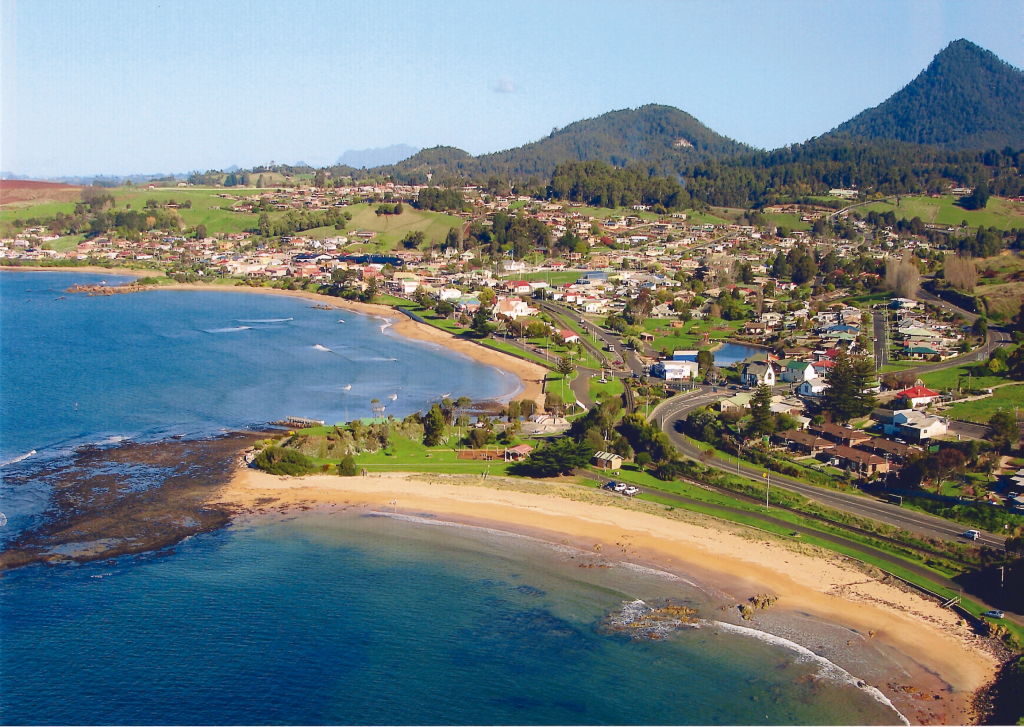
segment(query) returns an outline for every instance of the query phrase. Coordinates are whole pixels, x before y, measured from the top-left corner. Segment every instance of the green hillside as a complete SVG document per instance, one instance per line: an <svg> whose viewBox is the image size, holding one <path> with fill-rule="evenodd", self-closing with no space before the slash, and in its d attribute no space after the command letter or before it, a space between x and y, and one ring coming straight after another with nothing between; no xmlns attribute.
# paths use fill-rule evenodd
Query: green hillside
<svg viewBox="0 0 1024 727"><path fill-rule="evenodd" d="M893 140L940 146L950 149L1001 149L1007 146L1018 148L1024 146L1024 72L1004 62L994 54L962 38L953 42L937 55L925 70L906 86L881 104L865 111L834 129L827 136Z"/></svg>

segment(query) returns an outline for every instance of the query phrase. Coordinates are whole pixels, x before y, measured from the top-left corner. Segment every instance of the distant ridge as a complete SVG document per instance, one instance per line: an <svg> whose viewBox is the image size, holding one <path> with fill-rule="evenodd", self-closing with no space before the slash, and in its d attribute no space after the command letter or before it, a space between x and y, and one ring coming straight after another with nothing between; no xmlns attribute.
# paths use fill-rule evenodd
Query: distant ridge
<svg viewBox="0 0 1024 727"><path fill-rule="evenodd" d="M511 149L474 157L456 147L440 147L424 150L399 163L379 170L407 180L422 179L426 173L456 177L500 175L521 178L548 178L558 164L569 161L602 161L620 167L636 163L666 171L673 170L685 164L716 156L724 156L752 150L750 147L716 133L689 114L670 106L651 104L634 109L612 111L591 119L581 120L554 131L546 138Z"/></svg>
<svg viewBox="0 0 1024 727"><path fill-rule="evenodd" d="M337 164L351 167L355 169L376 167L395 164L417 153L419 148L404 144L396 144L391 146L356 150L347 150L337 159Z"/></svg>
<svg viewBox="0 0 1024 727"><path fill-rule="evenodd" d="M1010 65L991 52L965 39L954 41L935 56L927 68L906 86L882 103L855 116L820 138L850 138L874 140L892 140L943 147L951 150L974 149L1000 149L1006 146L1024 148L1024 72Z"/></svg>

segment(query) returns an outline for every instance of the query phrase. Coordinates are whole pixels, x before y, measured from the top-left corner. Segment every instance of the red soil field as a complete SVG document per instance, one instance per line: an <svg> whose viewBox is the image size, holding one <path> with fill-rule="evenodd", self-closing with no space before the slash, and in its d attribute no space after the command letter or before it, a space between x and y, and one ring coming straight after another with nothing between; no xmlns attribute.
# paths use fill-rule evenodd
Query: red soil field
<svg viewBox="0 0 1024 727"><path fill-rule="evenodd" d="M0 180L0 205L29 202L64 201L76 201L80 200L81 187L66 184L24 180Z"/></svg>

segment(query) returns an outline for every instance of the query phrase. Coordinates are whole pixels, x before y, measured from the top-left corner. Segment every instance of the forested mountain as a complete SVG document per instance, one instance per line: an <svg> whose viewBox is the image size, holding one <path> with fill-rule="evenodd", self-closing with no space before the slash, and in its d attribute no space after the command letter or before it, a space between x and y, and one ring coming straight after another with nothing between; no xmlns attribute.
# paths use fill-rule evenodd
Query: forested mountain
<svg viewBox="0 0 1024 727"><path fill-rule="evenodd" d="M881 104L865 111L826 134L822 138L854 138L876 140L895 140L919 144L936 145L955 150L1024 147L1024 72L1003 61L994 54L962 38L951 43L934 58L927 68L906 86Z"/></svg>
<svg viewBox="0 0 1024 727"><path fill-rule="evenodd" d="M554 131L544 139L504 151L473 157L458 149L446 147L425 150L404 161L381 170L405 181L419 181L428 170L439 176L484 178L494 176L523 180L533 178L547 181L559 163L578 161L602 161L617 167L633 164L661 172L671 172L712 156L724 156L752 150L749 147L717 134L690 115L674 107L653 104L634 109L613 111L595 118L579 121Z"/></svg>

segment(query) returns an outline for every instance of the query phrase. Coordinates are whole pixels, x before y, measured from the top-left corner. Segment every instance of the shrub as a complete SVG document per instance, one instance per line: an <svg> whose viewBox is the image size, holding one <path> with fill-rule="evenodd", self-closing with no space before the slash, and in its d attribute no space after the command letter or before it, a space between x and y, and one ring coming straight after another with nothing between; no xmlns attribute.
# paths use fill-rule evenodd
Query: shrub
<svg viewBox="0 0 1024 727"><path fill-rule="evenodd" d="M310 458L298 451L274 446L270 446L262 450L254 460L257 467L271 474L294 476L301 476L314 471L316 467Z"/></svg>
<svg viewBox="0 0 1024 727"><path fill-rule="evenodd" d="M355 461L352 455L346 455L340 462L338 465L338 474L344 476L355 476L357 473L357 469Z"/></svg>

